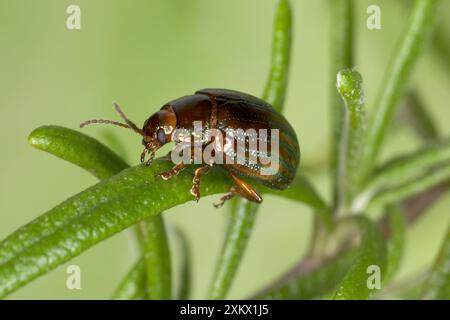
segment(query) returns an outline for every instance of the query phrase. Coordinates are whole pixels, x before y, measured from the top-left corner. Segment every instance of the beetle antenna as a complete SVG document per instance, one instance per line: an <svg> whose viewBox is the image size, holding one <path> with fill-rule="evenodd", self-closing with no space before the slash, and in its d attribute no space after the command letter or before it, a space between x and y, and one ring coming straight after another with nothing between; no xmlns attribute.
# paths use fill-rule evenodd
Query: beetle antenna
<svg viewBox="0 0 450 320"><path fill-rule="evenodd" d="M116 111L119 115L125 122L128 126L129 128L143 136L144 136L142 129L138 128L135 123L128 119L128 118L117 103L113 102Z"/></svg>
<svg viewBox="0 0 450 320"><path fill-rule="evenodd" d="M133 122L129 120L122 110L120 108L117 103L114 103L114 106L117 113L123 118L126 123L126 124L119 122L110 120L98 119L93 119L85 121L80 124L80 128L82 128L88 125L97 124L110 124L118 126L124 128L130 129L134 131L142 136L144 136L142 129L138 128Z"/></svg>
<svg viewBox="0 0 450 320"><path fill-rule="evenodd" d="M110 124L125 128L132 129L126 124L110 120L98 119L92 119L83 122L80 124L80 128L82 128L88 125L97 124Z"/></svg>

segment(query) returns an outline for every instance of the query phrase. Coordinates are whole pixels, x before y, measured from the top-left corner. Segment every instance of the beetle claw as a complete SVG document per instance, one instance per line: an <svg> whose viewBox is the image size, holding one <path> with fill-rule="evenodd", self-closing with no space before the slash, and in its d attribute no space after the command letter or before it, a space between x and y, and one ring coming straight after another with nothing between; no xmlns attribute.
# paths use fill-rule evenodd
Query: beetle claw
<svg viewBox="0 0 450 320"><path fill-rule="evenodd" d="M140 158L141 163L147 165L145 166L149 166L153 163L152 162L155 155L155 151L153 147L148 145L143 149ZM149 157L147 161L146 162L145 157L148 152L149 156Z"/></svg>
<svg viewBox="0 0 450 320"><path fill-rule="evenodd" d="M217 209L222 207L225 202L226 201L221 201L217 203L213 203L213 206Z"/></svg>
<svg viewBox="0 0 450 320"><path fill-rule="evenodd" d="M233 198L236 194L235 187L232 187L229 192L225 194L225 195L221 197L219 202L213 204L215 208L219 208L223 206L225 202Z"/></svg>
<svg viewBox="0 0 450 320"><path fill-rule="evenodd" d="M191 188L190 191L190 193L194 196L194 200L198 203L200 198L200 194L198 186L194 184Z"/></svg>
<svg viewBox="0 0 450 320"><path fill-rule="evenodd" d="M155 175L155 176L160 178L166 181L170 179L173 175L172 176L171 172L162 172Z"/></svg>

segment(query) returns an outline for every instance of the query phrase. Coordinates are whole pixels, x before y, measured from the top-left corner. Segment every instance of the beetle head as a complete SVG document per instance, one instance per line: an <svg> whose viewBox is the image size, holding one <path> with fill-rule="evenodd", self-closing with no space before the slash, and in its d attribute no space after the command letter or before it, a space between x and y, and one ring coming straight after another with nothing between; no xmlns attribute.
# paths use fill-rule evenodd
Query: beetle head
<svg viewBox="0 0 450 320"><path fill-rule="evenodd" d="M142 143L145 148L141 155L141 162L144 163L146 153L150 153L150 159L146 162L149 164L153 158L156 151L161 147L167 143L172 142L172 135L176 127L177 123L177 119L174 111L171 106L165 106L159 111L155 113L145 121L142 131L143 135Z"/></svg>

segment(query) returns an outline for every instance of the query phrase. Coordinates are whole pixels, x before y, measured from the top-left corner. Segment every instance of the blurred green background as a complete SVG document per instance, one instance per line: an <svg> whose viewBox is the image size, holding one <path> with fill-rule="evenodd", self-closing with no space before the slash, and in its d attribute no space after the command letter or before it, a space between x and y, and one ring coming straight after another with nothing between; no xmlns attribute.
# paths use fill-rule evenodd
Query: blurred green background
<svg viewBox="0 0 450 320"><path fill-rule="evenodd" d="M102 0L0 0L0 107L2 111L0 173L0 238L72 195L97 182L90 174L53 156L34 150L27 143L27 135L36 127L47 124L56 124L76 129L81 121L91 118L116 118L111 101L119 102L130 118L139 124L166 102L204 87L222 87L261 95L269 65L273 17L276 0L152 0L146 1ZM304 163L323 163L328 148L329 38L329 6L326 0L292 0L294 15L294 44L289 89L285 112L298 134ZM261 208L250 244L230 294L230 298L243 298L265 285L296 262L307 248L311 227L311 211L303 205L267 195ZM136 257L128 232L123 232L96 246L69 263L80 265L82 273L82 290L66 290L66 264L15 293L10 298L108 298ZM368 109L370 109L389 58L408 15L412 1L356 1L356 68L363 74ZM226 209L213 209L214 196L174 208L164 215L169 226L176 225L187 231L192 246L194 267L194 298L205 297L226 226ZM430 46L421 58L411 81L418 89L443 134L450 134L449 67ZM431 208L428 215L410 229L405 257L399 277L414 273L429 265L434 257L449 220L450 195ZM136 164L141 150L139 137L130 132L112 127L92 127L83 131L119 150L130 163ZM415 148L419 142L407 128L401 127L391 133L383 157ZM366 27L366 7L377 3L382 9L382 29L370 31ZM71 3L81 6L81 30L67 30L66 25L66 9ZM307 174L325 197L330 198L327 171L324 166L317 172ZM439 28L449 36L450 1L444 1L441 8ZM178 264L176 243L172 240L174 260Z"/></svg>

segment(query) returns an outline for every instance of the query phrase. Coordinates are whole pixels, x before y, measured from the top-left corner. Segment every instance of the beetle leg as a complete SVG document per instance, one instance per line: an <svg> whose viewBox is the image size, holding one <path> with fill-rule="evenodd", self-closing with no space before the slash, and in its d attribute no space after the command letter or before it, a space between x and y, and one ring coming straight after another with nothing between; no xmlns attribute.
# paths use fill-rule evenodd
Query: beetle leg
<svg viewBox="0 0 450 320"><path fill-rule="evenodd" d="M234 185L227 194L226 194L221 198L219 203L213 205L217 208L221 207L224 203L232 198L236 195L238 195L252 202L261 203L263 199L254 188L247 183L241 179L230 173L230 175L234 183Z"/></svg>
<svg viewBox="0 0 450 320"><path fill-rule="evenodd" d="M253 187L243 180L239 178L232 174L230 174L230 175L234 182L234 185L235 193L245 198L250 201L258 203L261 203L263 199Z"/></svg>
<svg viewBox="0 0 450 320"><path fill-rule="evenodd" d="M187 165L182 162L180 162L180 163L174 166L174 167L167 171L159 173L156 175L158 176L164 180L168 180L174 177L175 176L186 167L186 166Z"/></svg>
<svg viewBox="0 0 450 320"><path fill-rule="evenodd" d="M220 200L218 203L214 203L213 205L215 208L219 208L222 207L225 202L231 199L237 194L235 190L235 187L231 187L230 191L220 198Z"/></svg>
<svg viewBox="0 0 450 320"><path fill-rule="evenodd" d="M190 192L195 198L196 201L198 202L200 198L200 190L199 192L201 178L203 174L204 174L209 170L210 166L208 165L206 165L195 170L195 174L192 182L193 182Z"/></svg>

